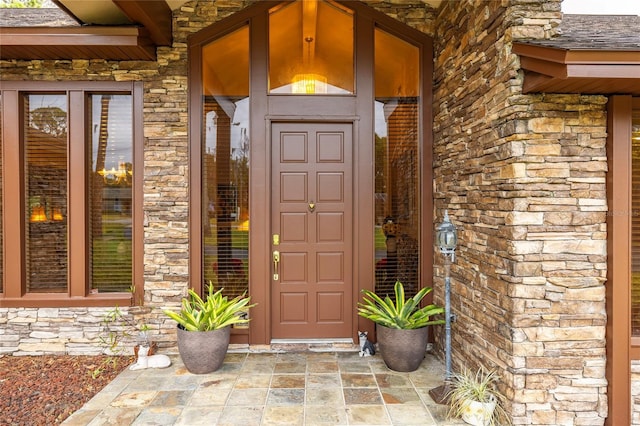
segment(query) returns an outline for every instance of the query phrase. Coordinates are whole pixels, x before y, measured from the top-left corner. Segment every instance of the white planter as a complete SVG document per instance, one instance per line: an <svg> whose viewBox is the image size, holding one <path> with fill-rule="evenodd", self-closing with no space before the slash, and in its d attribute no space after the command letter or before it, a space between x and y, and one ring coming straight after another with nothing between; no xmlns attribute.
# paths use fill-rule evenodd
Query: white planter
<svg viewBox="0 0 640 426"><path fill-rule="evenodd" d="M474 400L470 400L465 403L464 411L461 414L462 420L471 425L478 426L489 426L496 406L496 400L486 403L482 403Z"/></svg>

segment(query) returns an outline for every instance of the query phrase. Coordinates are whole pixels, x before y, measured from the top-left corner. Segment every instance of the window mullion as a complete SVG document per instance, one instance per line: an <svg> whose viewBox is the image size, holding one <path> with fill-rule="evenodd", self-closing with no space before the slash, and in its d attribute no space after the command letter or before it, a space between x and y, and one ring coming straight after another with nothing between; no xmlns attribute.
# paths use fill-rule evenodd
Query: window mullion
<svg viewBox="0 0 640 426"><path fill-rule="evenodd" d="M86 175L86 152L85 105L84 92L80 90L69 91L69 103L68 162L69 183L67 203L69 213L68 217L69 277L69 296L74 297L85 297L87 293L88 268L87 237L86 220L87 216L86 187L87 182Z"/></svg>

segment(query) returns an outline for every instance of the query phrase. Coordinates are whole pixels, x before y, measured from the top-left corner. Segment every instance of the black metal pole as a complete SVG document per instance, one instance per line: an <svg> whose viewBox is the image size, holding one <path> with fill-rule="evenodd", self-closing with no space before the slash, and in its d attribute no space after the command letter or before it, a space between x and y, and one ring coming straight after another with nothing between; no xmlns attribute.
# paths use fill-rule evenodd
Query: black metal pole
<svg viewBox="0 0 640 426"><path fill-rule="evenodd" d="M451 345L451 325L452 319L450 299L451 289L450 267L455 255L453 251L448 253L444 252L445 260L445 373L444 384L435 388L430 390L429 393L433 400L439 404L449 404L449 395L452 376Z"/></svg>
<svg viewBox="0 0 640 426"><path fill-rule="evenodd" d="M449 383L452 377L451 344L451 315L450 296L451 290L450 267L451 254L445 254L445 269L446 273L445 280L445 370L445 382Z"/></svg>

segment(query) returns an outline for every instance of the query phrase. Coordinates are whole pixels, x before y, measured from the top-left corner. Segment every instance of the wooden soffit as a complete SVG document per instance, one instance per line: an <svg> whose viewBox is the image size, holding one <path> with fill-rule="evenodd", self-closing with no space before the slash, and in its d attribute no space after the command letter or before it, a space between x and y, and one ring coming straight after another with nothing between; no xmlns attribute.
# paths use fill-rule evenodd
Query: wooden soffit
<svg viewBox="0 0 640 426"><path fill-rule="evenodd" d="M97 59L120 60L154 60L156 55L155 46L148 36L143 28L131 27L85 27L63 28L30 28L0 28L0 59L37 59L41 60L58 59Z"/></svg>
<svg viewBox="0 0 640 426"><path fill-rule="evenodd" d="M156 60L156 46L166 46L172 44L172 7L178 7L183 1L147 0L54 0L57 6L78 22L79 26L0 26L0 59L43 59L95 59L118 60Z"/></svg>
<svg viewBox="0 0 640 426"><path fill-rule="evenodd" d="M513 52L520 56L521 67L525 72L523 89L524 93L536 93L540 92L555 93L608 94L623 94L640 95L640 50L574 50L517 42L513 46Z"/></svg>

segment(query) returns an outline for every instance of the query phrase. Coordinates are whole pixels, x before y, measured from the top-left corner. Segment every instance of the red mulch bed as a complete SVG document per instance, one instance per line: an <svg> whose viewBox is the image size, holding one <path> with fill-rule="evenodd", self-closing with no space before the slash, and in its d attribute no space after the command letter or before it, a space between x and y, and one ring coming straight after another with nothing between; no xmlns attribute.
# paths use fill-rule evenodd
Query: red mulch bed
<svg viewBox="0 0 640 426"><path fill-rule="evenodd" d="M79 409L129 365L133 362L133 357L81 356L9 356L0 356L0 425L58 425L74 412ZM96 377L92 377L92 372L101 367L103 371ZM116 364L104 363L110 359L116 359Z"/></svg>

